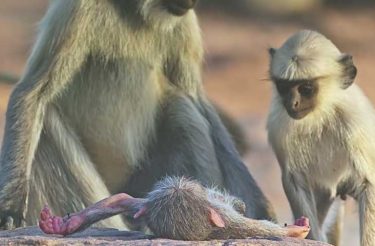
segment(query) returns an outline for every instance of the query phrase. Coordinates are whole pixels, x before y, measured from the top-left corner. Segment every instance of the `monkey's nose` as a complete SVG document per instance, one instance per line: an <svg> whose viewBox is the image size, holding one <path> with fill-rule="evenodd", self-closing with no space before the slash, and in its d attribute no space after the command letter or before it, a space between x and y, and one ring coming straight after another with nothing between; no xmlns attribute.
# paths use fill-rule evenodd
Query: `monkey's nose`
<svg viewBox="0 0 375 246"><path fill-rule="evenodd" d="M292 107L294 110L298 110L299 108L299 104L300 106L299 100L294 100L292 103Z"/></svg>
<svg viewBox="0 0 375 246"><path fill-rule="evenodd" d="M198 0L166 0L166 7L168 11L174 15L181 16L185 14L191 9L195 6Z"/></svg>
<svg viewBox="0 0 375 246"><path fill-rule="evenodd" d="M180 7L187 9L190 9L194 7L197 2L197 0L175 0L176 3L180 5Z"/></svg>

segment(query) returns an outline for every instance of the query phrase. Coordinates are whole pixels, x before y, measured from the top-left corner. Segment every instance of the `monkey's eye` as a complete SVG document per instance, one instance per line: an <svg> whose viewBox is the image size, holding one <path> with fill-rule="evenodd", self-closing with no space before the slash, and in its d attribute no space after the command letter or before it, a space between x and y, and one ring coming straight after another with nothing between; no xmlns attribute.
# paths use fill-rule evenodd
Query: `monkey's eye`
<svg viewBox="0 0 375 246"><path fill-rule="evenodd" d="M314 88L313 85L309 84L304 84L298 87L298 92L302 95L300 96L308 97L312 96L314 92Z"/></svg>

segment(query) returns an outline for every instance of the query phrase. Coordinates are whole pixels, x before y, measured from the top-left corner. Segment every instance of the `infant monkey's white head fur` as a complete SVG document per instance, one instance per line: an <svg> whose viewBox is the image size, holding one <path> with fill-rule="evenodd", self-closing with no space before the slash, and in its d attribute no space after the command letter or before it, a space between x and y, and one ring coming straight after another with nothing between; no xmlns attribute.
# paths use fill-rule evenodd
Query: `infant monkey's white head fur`
<svg viewBox="0 0 375 246"><path fill-rule="evenodd" d="M308 30L303 30L291 36L279 49L271 48L269 51L271 59L270 64L270 75L271 79L274 83L274 104L283 106L290 117L296 120L300 120L306 117L317 117L317 120L321 120L334 112L334 104L340 103L340 98L347 88L351 86L356 76L357 71L350 55L341 53L333 43L321 34L317 32Z"/></svg>

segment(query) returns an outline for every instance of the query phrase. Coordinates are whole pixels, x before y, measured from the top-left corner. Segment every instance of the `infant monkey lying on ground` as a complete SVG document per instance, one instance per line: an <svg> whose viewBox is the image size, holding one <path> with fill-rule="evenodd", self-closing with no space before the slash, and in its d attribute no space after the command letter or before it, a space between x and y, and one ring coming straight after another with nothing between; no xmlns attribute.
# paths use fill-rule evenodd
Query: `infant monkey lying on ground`
<svg viewBox="0 0 375 246"><path fill-rule="evenodd" d="M203 187L200 183L184 178L176 178L168 177L158 183L145 199L135 198L123 193L109 197L79 212L62 217L53 216L47 206L42 210L39 225L46 234L53 234L68 235L82 230L99 221L121 213L142 221L147 225L156 237L192 241L234 238L238 239L257 236L263 237L276 236L285 236L301 238L305 238L310 230L308 219L303 217L297 220L295 224L283 227L268 221L251 219L243 216L245 205L241 200L216 190Z"/></svg>

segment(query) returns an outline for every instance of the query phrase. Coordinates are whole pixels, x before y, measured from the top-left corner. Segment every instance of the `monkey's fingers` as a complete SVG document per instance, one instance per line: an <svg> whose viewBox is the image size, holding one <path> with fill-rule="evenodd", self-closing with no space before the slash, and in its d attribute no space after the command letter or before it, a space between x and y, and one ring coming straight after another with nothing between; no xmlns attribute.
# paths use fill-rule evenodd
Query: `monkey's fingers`
<svg viewBox="0 0 375 246"><path fill-rule="evenodd" d="M302 217L296 220L294 224L294 225L301 226L309 227L309 219L306 217L302 216Z"/></svg>
<svg viewBox="0 0 375 246"><path fill-rule="evenodd" d="M51 218L51 212L48 206L49 205L45 205L40 214L40 219L44 221L45 220L49 218L50 216Z"/></svg>

